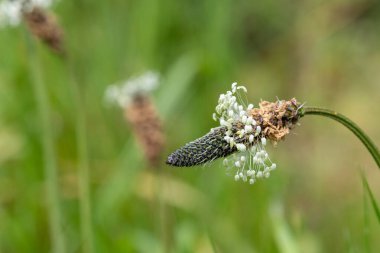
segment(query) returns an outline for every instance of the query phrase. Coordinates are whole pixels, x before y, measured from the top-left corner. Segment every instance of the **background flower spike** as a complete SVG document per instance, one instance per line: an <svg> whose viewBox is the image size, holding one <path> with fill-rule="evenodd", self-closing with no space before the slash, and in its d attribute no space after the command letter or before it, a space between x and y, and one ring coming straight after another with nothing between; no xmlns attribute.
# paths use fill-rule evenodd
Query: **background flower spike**
<svg viewBox="0 0 380 253"><path fill-rule="evenodd" d="M64 55L65 53L63 42L63 31L61 27L58 23L54 15L50 12L42 8L38 7L34 7L29 11L24 11L24 18L27 25L32 34L34 35L48 46L53 51L58 54Z"/></svg>
<svg viewBox="0 0 380 253"><path fill-rule="evenodd" d="M159 85L159 77L158 73L152 71L148 71L140 75L133 77L121 83L110 85L106 91L106 99L111 103L116 104L124 110L124 116L132 128L132 132L136 138L140 145L149 164L153 167L158 167L165 144L165 138L163 129L163 125L156 108L151 98L150 93Z"/></svg>

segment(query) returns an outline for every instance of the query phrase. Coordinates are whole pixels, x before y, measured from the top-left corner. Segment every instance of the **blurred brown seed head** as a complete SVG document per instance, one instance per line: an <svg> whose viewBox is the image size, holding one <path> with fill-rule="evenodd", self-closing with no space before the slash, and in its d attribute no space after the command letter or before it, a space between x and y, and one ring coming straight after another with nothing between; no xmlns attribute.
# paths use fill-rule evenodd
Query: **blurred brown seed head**
<svg viewBox="0 0 380 253"><path fill-rule="evenodd" d="M128 121L131 125L133 130L133 133L144 151L146 157L149 162L151 166L157 166L159 162L164 145L164 137L162 124L157 111L152 101L148 96L140 95L135 97L134 97L130 105L124 109L125 116Z"/></svg>
<svg viewBox="0 0 380 253"><path fill-rule="evenodd" d="M34 7L29 11L24 11L24 19L30 31L34 35L46 44L50 48L56 53L61 55L64 54L63 37L63 32L57 21L55 17L52 13L45 10L39 7Z"/></svg>
<svg viewBox="0 0 380 253"><path fill-rule="evenodd" d="M159 76L156 72L148 71L141 75L129 78L129 79L119 84L110 85L106 91L106 99L111 103L119 105L123 109L126 120L131 124L133 132L144 152L146 159L152 167L158 166L160 157L164 147L164 135L161 121L155 106L150 96L150 92L158 86L159 82Z"/></svg>

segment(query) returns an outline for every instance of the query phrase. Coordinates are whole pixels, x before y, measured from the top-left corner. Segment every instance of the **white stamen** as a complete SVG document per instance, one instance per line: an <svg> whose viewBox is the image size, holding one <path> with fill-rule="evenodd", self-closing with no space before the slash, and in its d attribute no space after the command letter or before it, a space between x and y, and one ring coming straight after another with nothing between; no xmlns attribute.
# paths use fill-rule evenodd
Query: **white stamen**
<svg viewBox="0 0 380 253"><path fill-rule="evenodd" d="M258 126L256 128L256 135L260 134L261 130L261 128L262 127Z"/></svg>
<svg viewBox="0 0 380 253"><path fill-rule="evenodd" d="M236 143L236 148L240 151L246 151L246 146L244 144L238 143L237 145Z"/></svg>
<svg viewBox="0 0 380 253"><path fill-rule="evenodd" d="M245 86L238 86L237 89L241 89L245 92L247 93L247 90Z"/></svg>
<svg viewBox="0 0 380 253"><path fill-rule="evenodd" d="M252 132L253 129L251 125L246 125L244 129L246 133L248 133Z"/></svg>
<svg viewBox="0 0 380 253"><path fill-rule="evenodd" d="M248 116L244 115L242 116L242 120L241 120L244 125L247 121L247 117ZM247 122L247 124L248 124L248 123Z"/></svg>

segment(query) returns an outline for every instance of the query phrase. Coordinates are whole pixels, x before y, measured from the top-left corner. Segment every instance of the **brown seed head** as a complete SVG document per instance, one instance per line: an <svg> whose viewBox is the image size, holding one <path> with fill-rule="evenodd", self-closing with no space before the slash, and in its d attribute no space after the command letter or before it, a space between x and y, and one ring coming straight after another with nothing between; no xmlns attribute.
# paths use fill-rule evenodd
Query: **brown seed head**
<svg viewBox="0 0 380 253"><path fill-rule="evenodd" d="M163 150L164 144L164 136L163 131L162 124L155 107L150 98L146 95L139 95L135 96L129 105L124 108L125 116L128 121L131 125L135 136L142 147L149 162L151 166L157 166Z"/></svg>
<svg viewBox="0 0 380 253"><path fill-rule="evenodd" d="M33 7L30 11L24 11L24 19L28 27L33 35L34 35L46 44L50 48L55 52L59 54L64 54L63 39L63 32L61 28L56 20L55 16L51 13L41 8L37 7Z"/></svg>

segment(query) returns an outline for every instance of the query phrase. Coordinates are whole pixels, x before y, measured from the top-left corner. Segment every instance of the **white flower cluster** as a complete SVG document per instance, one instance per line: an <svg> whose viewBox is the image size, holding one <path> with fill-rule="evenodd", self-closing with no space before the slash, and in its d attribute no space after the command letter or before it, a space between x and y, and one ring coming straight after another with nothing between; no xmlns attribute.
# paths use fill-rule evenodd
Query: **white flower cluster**
<svg viewBox="0 0 380 253"><path fill-rule="evenodd" d="M0 2L0 27L15 26L19 25L22 19L23 12L28 12L34 7L38 7L47 8L51 6L54 0L4 0Z"/></svg>
<svg viewBox="0 0 380 253"><path fill-rule="evenodd" d="M276 164L272 163L265 149L265 146L267 141L260 130L262 130L260 126L250 114L250 111L254 108L253 104L248 104L247 107L243 101L241 91L245 93L248 91L245 86L237 86L237 83L233 83L230 90L225 94L221 94L216 109L216 113L213 114L213 119L220 122L220 125L228 128L223 139L232 147L235 146L238 151L229 158L224 159L223 163L229 170L236 169L235 178L236 181L241 180L253 184L258 179L269 177L272 170L276 169Z"/></svg>
<svg viewBox="0 0 380 253"><path fill-rule="evenodd" d="M119 105L119 106L123 108L129 105L132 101L135 96L142 95L150 92L158 86L159 82L159 75L155 72L149 71L137 77L133 77L121 83L111 85L107 88L105 96L107 101L111 103L115 103Z"/></svg>

